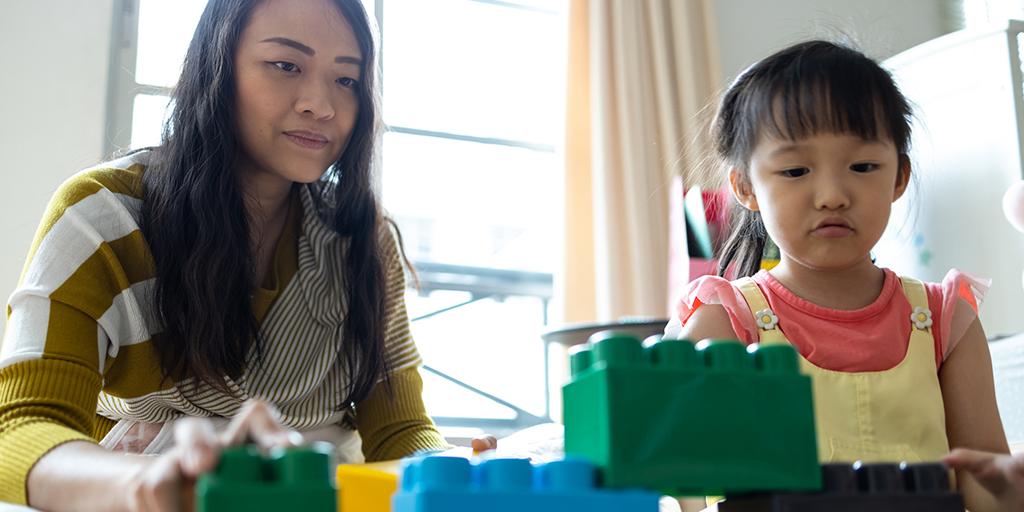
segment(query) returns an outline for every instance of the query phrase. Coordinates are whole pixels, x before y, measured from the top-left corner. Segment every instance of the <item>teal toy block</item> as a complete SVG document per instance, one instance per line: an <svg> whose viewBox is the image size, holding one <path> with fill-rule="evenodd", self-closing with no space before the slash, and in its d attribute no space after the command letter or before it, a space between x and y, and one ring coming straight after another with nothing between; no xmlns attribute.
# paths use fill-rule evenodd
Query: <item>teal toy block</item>
<svg viewBox="0 0 1024 512"><path fill-rule="evenodd" d="M662 340L655 335L642 345L635 337L606 331L592 336L587 345L578 347L570 356L572 379L563 388L566 455L588 458L600 468L603 485L615 488L640 487L672 495L707 496L778 490L795 491L820 489L821 481L816 442L810 377L800 374L795 350L787 345L745 347L738 341L707 340L697 344L684 340Z"/></svg>
<svg viewBox="0 0 1024 512"><path fill-rule="evenodd" d="M556 512L576 511L599 512L657 512L659 508L659 494L640 490L610 490L597 488L595 467L590 462L582 460L560 460L534 466L527 459L497 458L474 463L464 458L437 456L430 456L425 458L412 460L404 467L399 491L394 495L392 511L397 512Z"/></svg>
<svg viewBox="0 0 1024 512"><path fill-rule="evenodd" d="M196 512L243 512L299 510L318 512L337 512L337 490L330 481L330 445L326 443L315 443L311 446L273 450L269 457L264 457L255 446L246 446L226 449L221 455L218 465L214 471L200 477L196 486Z"/></svg>

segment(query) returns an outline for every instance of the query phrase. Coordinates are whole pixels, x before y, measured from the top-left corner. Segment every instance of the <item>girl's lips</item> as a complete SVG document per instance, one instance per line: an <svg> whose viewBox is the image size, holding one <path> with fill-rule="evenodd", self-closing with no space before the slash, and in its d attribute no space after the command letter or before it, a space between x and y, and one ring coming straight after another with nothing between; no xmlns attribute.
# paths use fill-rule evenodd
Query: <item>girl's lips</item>
<svg viewBox="0 0 1024 512"><path fill-rule="evenodd" d="M284 132L284 134L289 140L303 148L312 149L323 149L328 143L327 139L317 135L300 132Z"/></svg>
<svg viewBox="0 0 1024 512"><path fill-rule="evenodd" d="M825 238L836 238L848 236L852 234L853 230L849 227L837 225L827 225L814 229L812 232L813 235Z"/></svg>

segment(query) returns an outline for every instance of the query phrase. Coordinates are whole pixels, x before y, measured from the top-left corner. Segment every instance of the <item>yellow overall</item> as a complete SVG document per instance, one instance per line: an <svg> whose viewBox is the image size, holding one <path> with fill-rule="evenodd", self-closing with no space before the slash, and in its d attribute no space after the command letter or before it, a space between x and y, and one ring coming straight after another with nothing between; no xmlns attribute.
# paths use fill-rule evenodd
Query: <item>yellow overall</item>
<svg viewBox="0 0 1024 512"><path fill-rule="evenodd" d="M935 366L934 342L931 332L927 295L922 282L907 278L901 278L903 289L914 311L911 317L912 329L907 351L903 360L892 368L880 371L846 372L823 369L799 355L801 370L812 378L812 384L819 458L822 463L862 461L867 462L936 461L949 452L942 396ZM770 309L767 300L751 278L735 281L756 319L762 345L790 342L778 327L778 319Z"/></svg>

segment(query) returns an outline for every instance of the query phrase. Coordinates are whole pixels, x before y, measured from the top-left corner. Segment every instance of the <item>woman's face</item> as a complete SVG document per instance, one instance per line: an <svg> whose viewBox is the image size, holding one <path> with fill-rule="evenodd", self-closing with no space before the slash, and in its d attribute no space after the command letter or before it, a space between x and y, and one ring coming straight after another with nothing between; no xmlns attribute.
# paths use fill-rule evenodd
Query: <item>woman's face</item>
<svg viewBox="0 0 1024 512"><path fill-rule="evenodd" d="M351 26L330 0L266 0L254 9L248 25L243 31L234 57L236 82L236 119L240 145L239 172L256 173L258 178L272 177L291 182L309 183L318 180L345 149L358 116L362 55Z"/></svg>

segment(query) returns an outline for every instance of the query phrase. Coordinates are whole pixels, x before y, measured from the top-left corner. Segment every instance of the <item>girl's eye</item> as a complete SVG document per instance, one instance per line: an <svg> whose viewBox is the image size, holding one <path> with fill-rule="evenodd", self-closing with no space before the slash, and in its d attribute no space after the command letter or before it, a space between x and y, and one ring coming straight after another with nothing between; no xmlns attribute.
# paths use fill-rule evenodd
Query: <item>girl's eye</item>
<svg viewBox="0 0 1024 512"><path fill-rule="evenodd" d="M279 61L275 62L271 62L269 63L282 71L289 73L298 71L298 67L294 64L289 62L283 61Z"/></svg>
<svg viewBox="0 0 1024 512"><path fill-rule="evenodd" d="M343 87L350 88L355 88L358 83L358 81L352 78L344 77L336 79L336 82Z"/></svg>
<svg viewBox="0 0 1024 512"><path fill-rule="evenodd" d="M781 174L786 177L795 178L800 177L808 173L810 171L806 168L791 168L793 169L788 169L780 171L780 175Z"/></svg>
<svg viewBox="0 0 1024 512"><path fill-rule="evenodd" d="M876 170L879 166L874 163L857 163L852 165L851 165L850 169L855 172L860 173L864 173Z"/></svg>

